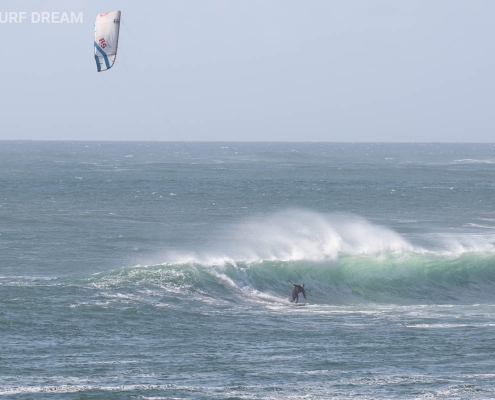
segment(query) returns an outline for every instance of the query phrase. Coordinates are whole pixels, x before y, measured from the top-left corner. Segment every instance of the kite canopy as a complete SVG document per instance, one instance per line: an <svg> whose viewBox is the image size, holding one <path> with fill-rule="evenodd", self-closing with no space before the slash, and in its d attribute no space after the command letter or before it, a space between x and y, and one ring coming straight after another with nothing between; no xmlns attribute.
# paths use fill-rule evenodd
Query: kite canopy
<svg viewBox="0 0 495 400"><path fill-rule="evenodd" d="M98 72L110 69L113 65L116 59L119 35L120 21L121 12L118 10L106 12L97 15L95 23L95 36L94 40L95 56Z"/></svg>

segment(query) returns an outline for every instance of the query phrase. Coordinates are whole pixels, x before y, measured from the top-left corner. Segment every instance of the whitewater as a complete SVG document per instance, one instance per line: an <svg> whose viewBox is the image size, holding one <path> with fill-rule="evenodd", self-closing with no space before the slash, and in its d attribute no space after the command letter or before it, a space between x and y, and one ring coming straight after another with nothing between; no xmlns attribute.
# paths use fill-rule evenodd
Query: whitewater
<svg viewBox="0 0 495 400"><path fill-rule="evenodd" d="M494 398L495 278L495 144L262 143L30 142L0 142L0 398L117 399L255 399L440 398L485 399ZM299 298L307 306L295 308L290 301L291 283L305 283L307 299Z"/></svg>

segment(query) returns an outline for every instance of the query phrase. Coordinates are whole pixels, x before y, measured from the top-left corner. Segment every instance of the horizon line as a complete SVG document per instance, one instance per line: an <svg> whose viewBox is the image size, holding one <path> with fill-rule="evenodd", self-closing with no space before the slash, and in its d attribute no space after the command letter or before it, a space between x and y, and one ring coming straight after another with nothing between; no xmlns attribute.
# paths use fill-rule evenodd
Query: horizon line
<svg viewBox="0 0 495 400"><path fill-rule="evenodd" d="M139 140L135 139L125 140L118 140L78 139L0 139L0 142L70 142L103 143L246 143L285 143L324 144L322 143L329 144L495 144L495 142L471 141L462 142L456 141L449 142L435 141L414 142L406 141L324 141L282 141L278 140L268 141L249 141L235 140L231 141L225 140Z"/></svg>

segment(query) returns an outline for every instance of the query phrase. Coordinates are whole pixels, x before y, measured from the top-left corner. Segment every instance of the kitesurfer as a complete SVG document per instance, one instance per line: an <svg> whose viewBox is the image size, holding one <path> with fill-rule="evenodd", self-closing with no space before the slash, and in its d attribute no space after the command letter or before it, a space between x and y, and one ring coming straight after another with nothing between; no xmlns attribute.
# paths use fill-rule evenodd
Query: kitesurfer
<svg viewBox="0 0 495 400"><path fill-rule="evenodd" d="M292 298L291 302L299 303L298 302L298 296L301 292L306 300L306 297L304 287L304 283L303 283L300 285L293 284L292 281L291 283L294 287L292 291Z"/></svg>

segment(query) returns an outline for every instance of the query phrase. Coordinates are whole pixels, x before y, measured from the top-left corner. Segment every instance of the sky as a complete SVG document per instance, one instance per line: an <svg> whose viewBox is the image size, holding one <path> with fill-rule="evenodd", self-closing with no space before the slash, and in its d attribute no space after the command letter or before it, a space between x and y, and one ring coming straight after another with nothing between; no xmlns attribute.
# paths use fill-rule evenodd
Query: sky
<svg viewBox="0 0 495 400"><path fill-rule="evenodd" d="M299 141L358 142L494 142L495 107L495 2L488 0L171 0L162 1L105 0L1 0L0 5L0 22L10 13L27 13L23 23L0 23L0 42L4 53L0 69L2 84L0 99L0 140L106 140L187 141ZM98 74L94 58L94 22L97 14L117 9L122 11L118 56L114 68ZM33 23L31 19L41 12L82 13L83 23Z"/></svg>

